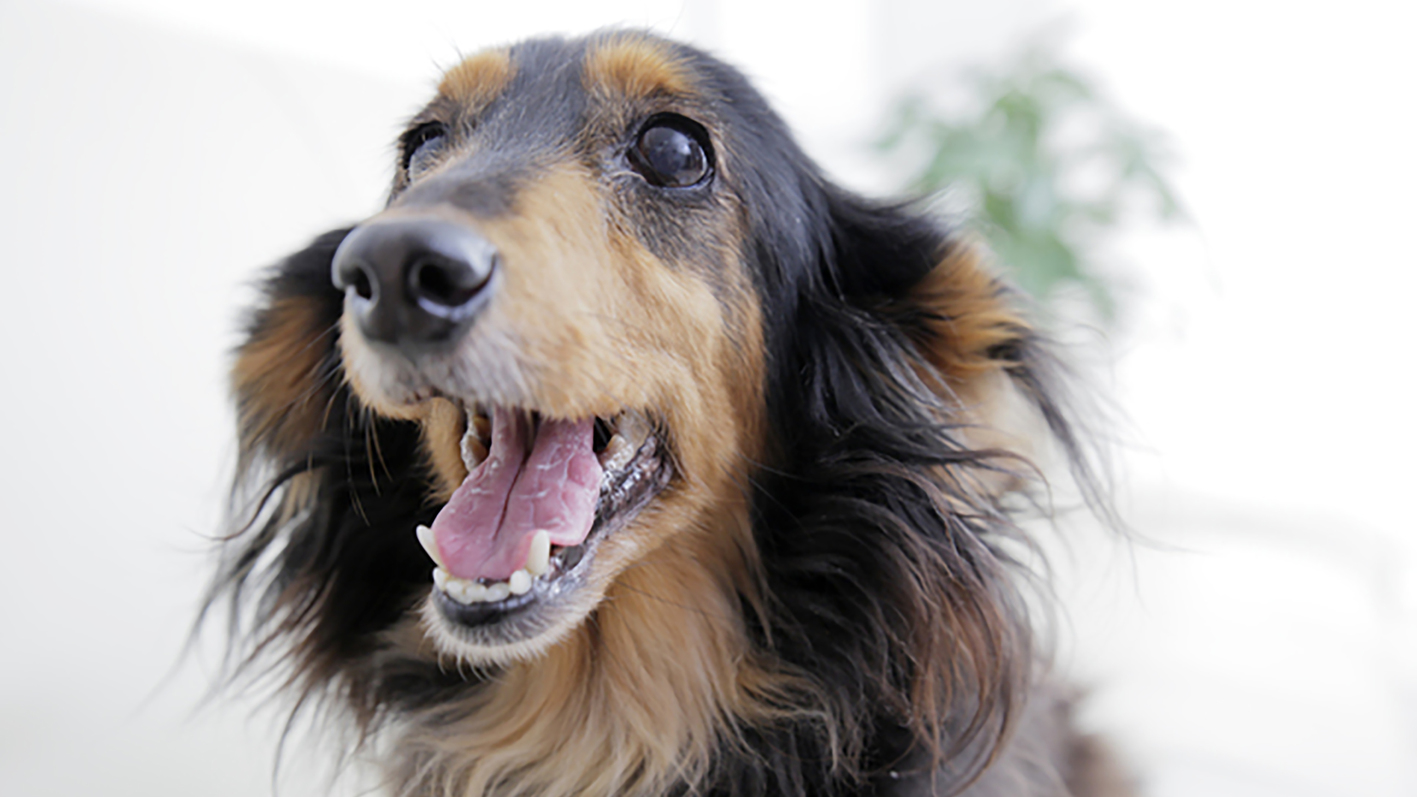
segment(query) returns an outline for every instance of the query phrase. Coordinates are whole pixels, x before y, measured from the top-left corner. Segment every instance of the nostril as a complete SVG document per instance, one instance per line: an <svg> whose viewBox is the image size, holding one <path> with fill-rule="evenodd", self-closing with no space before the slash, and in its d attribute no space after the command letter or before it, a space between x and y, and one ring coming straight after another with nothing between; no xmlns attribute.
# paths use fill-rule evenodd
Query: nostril
<svg viewBox="0 0 1417 797"><path fill-rule="evenodd" d="M490 262L477 267L463 259L447 259L431 254L426 254L410 266L408 274L409 291L419 306L426 312L446 318L459 314L477 295L489 279L492 269Z"/></svg>
<svg viewBox="0 0 1417 797"><path fill-rule="evenodd" d="M374 295L374 290L373 285L367 270L360 268L350 277L349 286L353 288L357 296L365 300L372 300Z"/></svg>
<svg viewBox="0 0 1417 797"><path fill-rule="evenodd" d="M414 289L419 295L446 306L459 306L476 294L476 287L460 286L448 268L436 263L424 263L415 264L411 278L414 283Z"/></svg>
<svg viewBox="0 0 1417 797"><path fill-rule="evenodd" d="M367 263L358 253L348 250L342 244L335 256L332 266L332 281L335 288L346 293L352 290L358 298L371 303L377 299L379 292L378 277L372 266Z"/></svg>

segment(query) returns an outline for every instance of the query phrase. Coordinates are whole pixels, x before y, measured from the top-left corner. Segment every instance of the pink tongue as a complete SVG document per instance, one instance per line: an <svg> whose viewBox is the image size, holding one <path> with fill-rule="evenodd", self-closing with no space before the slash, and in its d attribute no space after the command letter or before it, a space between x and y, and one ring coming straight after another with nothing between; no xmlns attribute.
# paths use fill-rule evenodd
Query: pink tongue
<svg viewBox="0 0 1417 797"><path fill-rule="evenodd" d="M498 408L492 419L492 441L488 457L466 477L431 525L445 567L452 575L466 579L504 580L525 564L534 532L546 529L554 545L571 546L582 544L592 525L602 471L593 449L592 420L554 421L543 419L534 433L525 414Z"/></svg>

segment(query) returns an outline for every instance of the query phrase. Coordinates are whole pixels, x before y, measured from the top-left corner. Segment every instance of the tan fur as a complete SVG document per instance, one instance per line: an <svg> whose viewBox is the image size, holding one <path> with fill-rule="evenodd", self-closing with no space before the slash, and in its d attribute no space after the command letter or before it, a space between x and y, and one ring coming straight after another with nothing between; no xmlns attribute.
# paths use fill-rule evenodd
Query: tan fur
<svg viewBox="0 0 1417 797"><path fill-rule="evenodd" d="M428 404L428 410L421 423L424 446L435 482L432 492L433 498L440 503L446 502L468 473L461 455L461 439L466 429L466 414L452 402L442 398L434 398Z"/></svg>
<svg viewBox="0 0 1417 797"><path fill-rule="evenodd" d="M438 88L439 94L457 102L469 113L476 113L502 93L514 74L514 68L508 49L495 49L480 52L466 59L446 72Z"/></svg>
<svg viewBox="0 0 1417 797"><path fill-rule="evenodd" d="M1021 487L1023 482L1012 466L1025 467L1034 453L1033 441L1042 437L1038 413L1009 377L1010 363L997 359L991 351L1028 333L1030 326L1010 300L1009 292L986 264L983 247L967 241L956 241L942 261L915 286L896 312L926 313L922 326L908 327L915 335L915 345L934 372L920 374L951 410L951 422L962 423L960 434L971 449L1008 452L1014 463L1000 462L1001 470L977 470L967 475L968 484L958 485L985 495L998 495Z"/></svg>
<svg viewBox="0 0 1417 797"><path fill-rule="evenodd" d="M660 95L687 96L692 92L693 84L689 73L662 43L635 34L622 34L595 44L586 56L584 68L585 84L590 91L638 100Z"/></svg>
<svg viewBox="0 0 1417 797"><path fill-rule="evenodd" d="M933 316L925 324L924 335L917 342L926 358L955 388L966 387L971 379L1000 369L1005 365L990 356L990 349L1015 339L1028 326L1015 308L1010 306L1002 284L984 265L980 248L959 242L936 267L912 289L907 301L917 307L929 310Z"/></svg>
<svg viewBox="0 0 1417 797"><path fill-rule="evenodd" d="M259 328L240 349L232 373L232 390L240 400L239 428L243 431L242 450L252 452L263 447L273 452L299 449L323 428L327 403L335 386L320 379L319 371L325 349L321 338L334 332L322 326L317 303L296 297L276 300L263 315Z"/></svg>

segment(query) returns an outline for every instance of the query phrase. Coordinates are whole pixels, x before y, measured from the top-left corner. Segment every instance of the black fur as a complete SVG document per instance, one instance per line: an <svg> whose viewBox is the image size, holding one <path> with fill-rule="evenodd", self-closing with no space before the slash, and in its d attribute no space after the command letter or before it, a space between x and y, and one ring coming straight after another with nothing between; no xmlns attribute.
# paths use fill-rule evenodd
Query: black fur
<svg viewBox="0 0 1417 797"><path fill-rule="evenodd" d="M942 466L948 472L1009 466L997 453L966 450L957 440L957 429L937 420L946 409L910 367L920 359L902 326L868 309L884 299L897 298L942 257L947 243L936 227L903 209L875 207L820 185L821 203L836 212L820 220L813 238L830 244L815 261L778 267L797 270L798 300L770 346L781 358L769 377L769 405L778 459L757 479L755 529L774 595L772 652L818 680L827 715L839 718L836 728L794 727L764 742L778 760L731 762L726 769L760 769L770 784L728 794L850 794L882 770L903 769L934 745L911 728L913 665L919 629L940 625L912 583L921 574L939 579L968 621L994 627L999 634L968 641L988 649L962 647L942 753L952 765L936 779L944 794L969 782L1005 732L1014 703L1021 698L1032 664L1026 627L1007 570L1009 559L993 543L1015 529L998 506L973 500L967 512L943 512L925 469ZM847 731L847 765L832 766L827 734Z"/></svg>

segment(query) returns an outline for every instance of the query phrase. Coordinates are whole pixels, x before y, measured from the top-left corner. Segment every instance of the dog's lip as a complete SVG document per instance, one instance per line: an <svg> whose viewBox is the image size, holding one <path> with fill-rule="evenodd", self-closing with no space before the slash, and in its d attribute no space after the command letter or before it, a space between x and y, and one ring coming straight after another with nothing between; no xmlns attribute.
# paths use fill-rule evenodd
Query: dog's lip
<svg viewBox="0 0 1417 797"><path fill-rule="evenodd" d="M532 614L540 607L579 586L602 541L628 524L657 496L667 487L672 478L672 462L665 445L665 436L648 412L622 411L608 420L596 415L595 421L608 427L614 437L619 437L617 424L643 423L644 438L633 451L610 451L610 441L597 454L606 468L600 485L591 528L580 545L553 548L549 566L544 573L531 577L530 587L522 594L509 594L500 600L463 603L435 584L432 590L434 604L448 621L467 627L493 625L518 616ZM468 421L467 436L471 437L480 405L463 403ZM467 442L463 441L463 454L467 457Z"/></svg>

